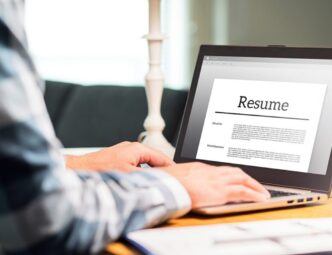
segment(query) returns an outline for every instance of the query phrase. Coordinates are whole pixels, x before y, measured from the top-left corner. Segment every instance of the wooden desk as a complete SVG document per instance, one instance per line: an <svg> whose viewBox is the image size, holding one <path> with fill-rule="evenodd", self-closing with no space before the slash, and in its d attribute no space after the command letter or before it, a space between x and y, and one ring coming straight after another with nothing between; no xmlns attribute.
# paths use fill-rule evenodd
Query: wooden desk
<svg viewBox="0 0 332 255"><path fill-rule="evenodd" d="M328 203L319 205L304 206L285 209L277 209L273 210L250 213L231 215L219 216L211 217L203 216L192 214L186 216L178 219L174 219L167 222L163 227L172 227L189 226L202 225L224 223L243 222L247 221L268 220L278 219L295 218L303 218L326 217L332 217L332 199L329 199ZM120 255L126 254L129 255L133 255L138 254L133 251L129 249L124 245L119 242L111 244L107 248L107 252L111 254Z"/></svg>

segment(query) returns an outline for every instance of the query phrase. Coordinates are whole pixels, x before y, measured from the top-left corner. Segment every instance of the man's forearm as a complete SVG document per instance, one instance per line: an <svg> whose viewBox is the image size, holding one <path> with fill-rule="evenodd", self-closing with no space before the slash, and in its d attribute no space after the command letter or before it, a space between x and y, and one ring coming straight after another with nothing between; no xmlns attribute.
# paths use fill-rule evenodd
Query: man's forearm
<svg viewBox="0 0 332 255"><path fill-rule="evenodd" d="M7 186L11 193L6 195L7 203L2 205L1 215L14 215L18 222L4 216L0 216L0 237L2 250L14 253L24 250L29 251L35 254L46 254L51 250L56 254L88 253L100 251L107 244L113 241L126 232L157 224L171 217L181 216L190 209L190 200L187 193L177 181L166 174L156 170L150 171L140 171L127 174L116 172L95 173L91 172L76 172L58 169L60 171L38 172L21 182L13 182ZM18 208L19 214L9 212L6 208L10 203L17 202L18 197L24 197L21 191L26 191L26 187L35 192L35 197L30 197L29 202L25 203L24 207ZM19 185L19 189L10 188Z"/></svg>

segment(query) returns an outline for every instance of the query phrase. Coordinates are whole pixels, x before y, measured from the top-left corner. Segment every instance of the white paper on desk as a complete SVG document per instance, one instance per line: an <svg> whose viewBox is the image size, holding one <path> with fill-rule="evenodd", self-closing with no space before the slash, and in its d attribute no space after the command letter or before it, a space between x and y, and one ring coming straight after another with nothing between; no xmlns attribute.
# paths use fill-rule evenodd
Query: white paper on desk
<svg viewBox="0 0 332 255"><path fill-rule="evenodd" d="M248 255L253 254L296 254L309 252L332 251L332 218L319 218L315 219L298 219L284 220L262 221L214 225L172 228L159 228L137 231L128 234L127 239L145 248L150 254L161 255L183 255L187 254L194 255L198 254L211 255L220 255L224 254L229 255L244 254Z"/></svg>

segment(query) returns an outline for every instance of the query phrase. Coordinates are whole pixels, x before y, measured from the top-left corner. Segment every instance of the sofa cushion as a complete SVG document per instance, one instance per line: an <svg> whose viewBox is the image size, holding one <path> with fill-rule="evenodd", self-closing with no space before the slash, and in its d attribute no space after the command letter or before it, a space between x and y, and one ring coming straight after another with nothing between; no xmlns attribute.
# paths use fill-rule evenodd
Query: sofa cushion
<svg viewBox="0 0 332 255"><path fill-rule="evenodd" d="M66 83L51 81L47 81L46 84L45 94L44 94L46 106L52 121L55 130L57 130L57 126L60 122L63 112L66 108L67 107L67 103L70 102L70 98L76 87L74 84Z"/></svg>
<svg viewBox="0 0 332 255"><path fill-rule="evenodd" d="M56 133L58 137L65 147L101 147L113 145L125 140L136 141L139 134L144 130L143 125L144 120L147 114L147 105L144 87L104 86L85 86L47 81L46 86L45 101L51 117ZM186 92L173 90L165 88L162 103L162 114L166 123L166 127L164 131L165 136L174 146L178 129L186 99Z"/></svg>

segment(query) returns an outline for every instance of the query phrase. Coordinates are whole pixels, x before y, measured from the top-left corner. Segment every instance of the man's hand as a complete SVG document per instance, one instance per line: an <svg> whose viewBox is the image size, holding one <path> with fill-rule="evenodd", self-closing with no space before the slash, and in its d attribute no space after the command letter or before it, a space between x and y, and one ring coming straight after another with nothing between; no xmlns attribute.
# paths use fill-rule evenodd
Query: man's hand
<svg viewBox="0 0 332 255"><path fill-rule="evenodd" d="M141 163L147 163L164 171L176 178L184 187L187 191L192 201L192 208L212 205L223 204L230 202L245 201L263 201L270 197L269 193L262 185L238 168L232 167L216 167L201 163L196 163L176 164L165 155L140 144L135 142L124 142L114 146L81 156L66 156L66 161L67 167L74 169L109 170L115 169L127 172L138 169Z"/></svg>
<svg viewBox="0 0 332 255"><path fill-rule="evenodd" d="M185 164L180 164L163 167L161 169L173 176L182 184L189 194L191 198L193 208L212 205L221 205L229 202L248 201L264 201L271 196L262 185L238 168L225 166L219 167L212 166L201 163L187 163Z"/></svg>
<svg viewBox="0 0 332 255"><path fill-rule="evenodd" d="M138 169L142 163L146 163L154 167L164 167L169 166L175 163L165 155L160 152L151 149L139 143L135 142L123 142L114 146L103 149L99 151L87 154L80 156L66 156L66 164L68 168L75 169L107 170L111 170L115 169L118 170L127 171L126 172Z"/></svg>

